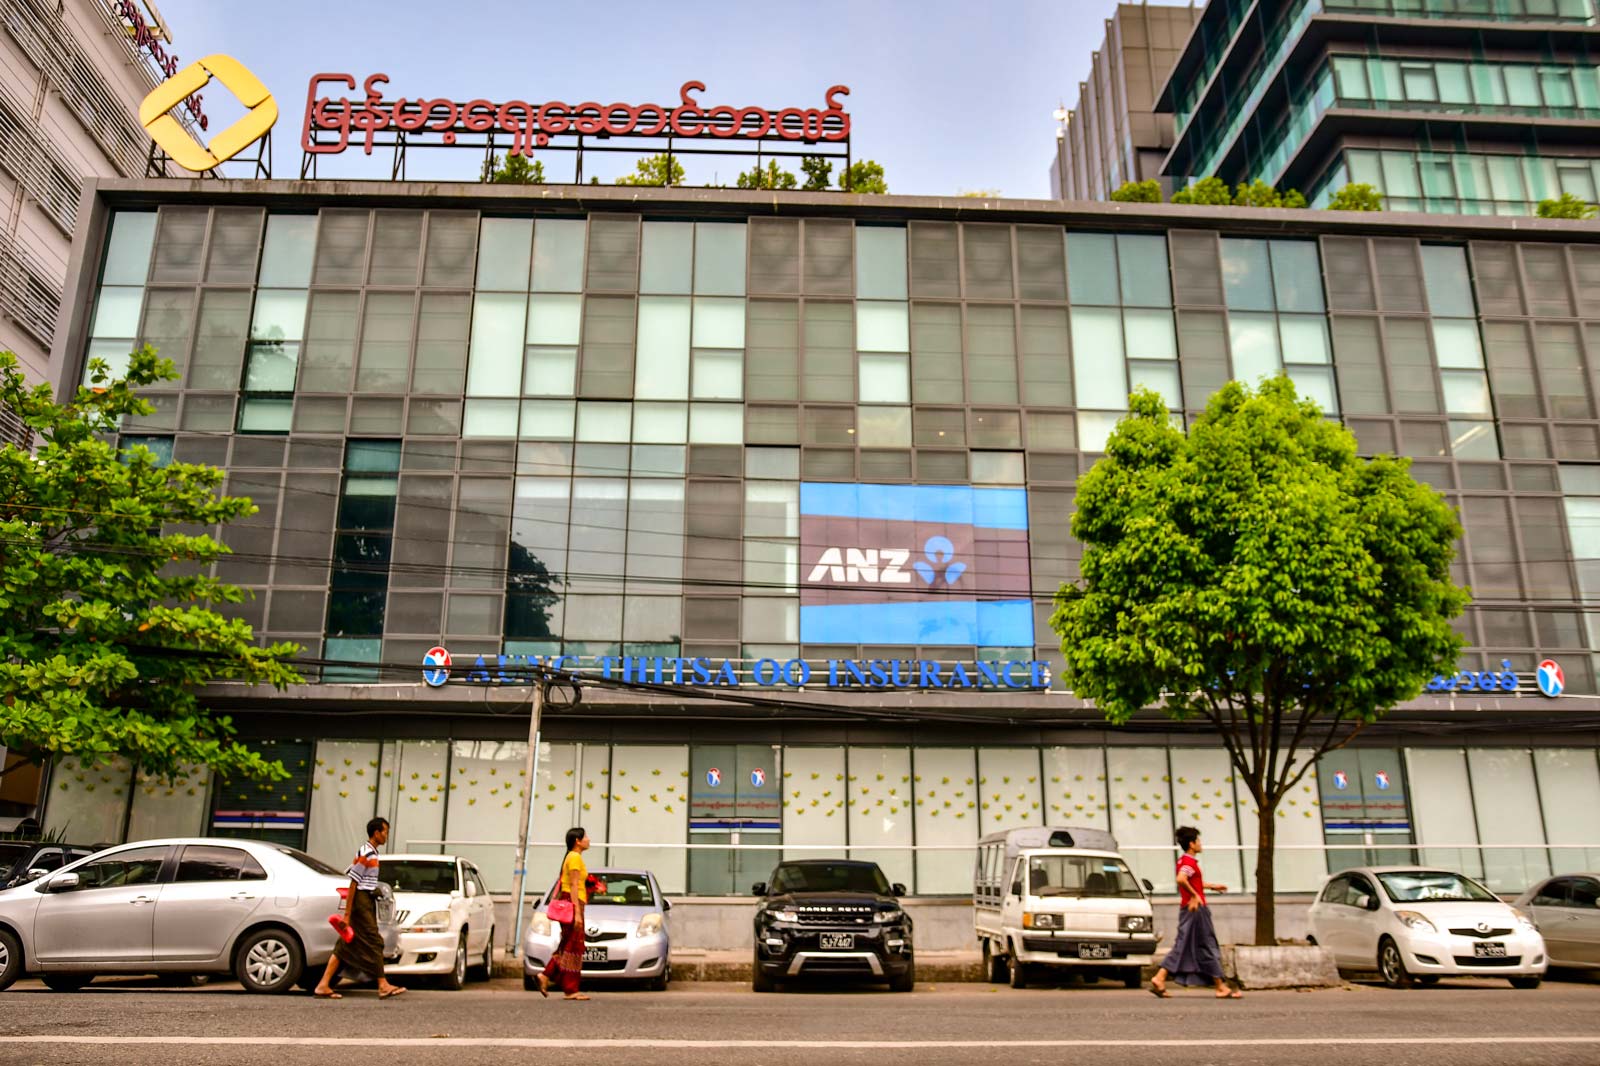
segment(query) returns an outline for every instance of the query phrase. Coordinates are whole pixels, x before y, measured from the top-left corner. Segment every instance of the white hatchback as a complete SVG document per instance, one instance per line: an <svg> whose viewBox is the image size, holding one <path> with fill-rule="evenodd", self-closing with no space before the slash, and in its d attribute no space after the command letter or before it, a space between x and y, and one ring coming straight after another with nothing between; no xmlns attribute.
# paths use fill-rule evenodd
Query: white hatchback
<svg viewBox="0 0 1600 1066"><path fill-rule="evenodd" d="M1527 914L1504 902L1477 881L1459 873L1415 867L1364 867L1341 871L1328 879L1310 910L1311 941L1329 950L1340 969L1377 970L1389 987L1408 987L1415 981L1432 983L1442 976L1506 977L1517 988L1537 988L1548 965L1545 943Z"/></svg>
<svg viewBox="0 0 1600 1066"><path fill-rule="evenodd" d="M379 878L393 888L395 895L395 920L400 929L400 961L386 966L387 975L424 974L442 975L448 988L459 991L470 975L486 981L492 974L494 935L494 911L492 899L475 865L453 855L380 855Z"/></svg>

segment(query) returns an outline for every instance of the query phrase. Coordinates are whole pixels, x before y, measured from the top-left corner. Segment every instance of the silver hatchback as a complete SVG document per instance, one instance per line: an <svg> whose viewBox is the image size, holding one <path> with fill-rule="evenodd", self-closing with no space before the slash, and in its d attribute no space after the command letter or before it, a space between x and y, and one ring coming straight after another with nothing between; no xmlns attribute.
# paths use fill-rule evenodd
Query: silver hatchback
<svg viewBox="0 0 1600 1066"><path fill-rule="evenodd" d="M327 918L342 906L338 890L350 882L341 872L294 848L250 840L191 838L142 841L114 847L80 860L27 885L0 892L0 991L25 974L37 974L54 991L81 989L99 974L233 974L249 992L278 993L315 978L334 950L336 935Z"/></svg>
<svg viewBox="0 0 1600 1066"><path fill-rule="evenodd" d="M670 944L666 917L671 908L650 871L607 868L589 871L605 885L605 891L591 896L586 909L585 948L581 973L583 980L612 979L648 981L651 988L664 991L670 980ZM558 946L561 928L544 914L550 898L539 899L523 941L524 987L529 990L537 989L536 977Z"/></svg>

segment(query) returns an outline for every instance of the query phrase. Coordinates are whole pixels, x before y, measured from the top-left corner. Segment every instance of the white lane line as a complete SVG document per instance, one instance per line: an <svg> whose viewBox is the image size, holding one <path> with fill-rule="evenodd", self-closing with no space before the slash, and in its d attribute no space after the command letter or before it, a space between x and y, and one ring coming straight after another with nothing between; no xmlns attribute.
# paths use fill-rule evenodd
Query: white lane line
<svg viewBox="0 0 1600 1066"><path fill-rule="evenodd" d="M827 1049L904 1050L978 1048L1123 1048L1422 1046L1600 1045L1600 1035L1562 1036L1512 1036L1353 1038L1188 1038L1164 1040L1111 1039L870 1041L866 1040L717 1040L708 1039L451 1037L423 1038L369 1037L211 1036L59 1035L0 1036L0 1045L178 1045L295 1047L487 1047L533 1049Z"/></svg>

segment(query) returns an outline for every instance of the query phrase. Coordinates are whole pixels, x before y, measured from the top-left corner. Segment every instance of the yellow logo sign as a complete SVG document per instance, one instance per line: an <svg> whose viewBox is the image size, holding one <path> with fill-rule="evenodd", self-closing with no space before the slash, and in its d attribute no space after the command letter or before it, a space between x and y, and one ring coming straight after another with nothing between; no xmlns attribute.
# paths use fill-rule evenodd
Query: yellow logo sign
<svg viewBox="0 0 1600 1066"><path fill-rule="evenodd" d="M179 165L194 173L209 170L231 158L268 131L279 116L276 102L261 81L238 61L225 55L215 54L203 58L178 71L146 97L139 110L140 122L156 143ZM191 137L169 112L183 101L206 86L214 77L248 109L248 113L203 146Z"/></svg>

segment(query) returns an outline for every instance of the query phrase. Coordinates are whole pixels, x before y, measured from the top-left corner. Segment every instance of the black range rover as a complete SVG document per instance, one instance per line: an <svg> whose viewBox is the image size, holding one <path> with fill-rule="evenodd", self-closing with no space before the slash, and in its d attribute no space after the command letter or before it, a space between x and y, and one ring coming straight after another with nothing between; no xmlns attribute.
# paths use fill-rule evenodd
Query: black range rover
<svg viewBox="0 0 1600 1066"><path fill-rule="evenodd" d="M803 976L836 975L888 982L893 991L911 991L915 983L911 920L896 899L906 892L901 884L890 884L876 863L844 860L804 860L779 863L768 882L753 885L753 894L763 898L754 918L755 951L751 983L755 992L771 992L781 980Z"/></svg>

